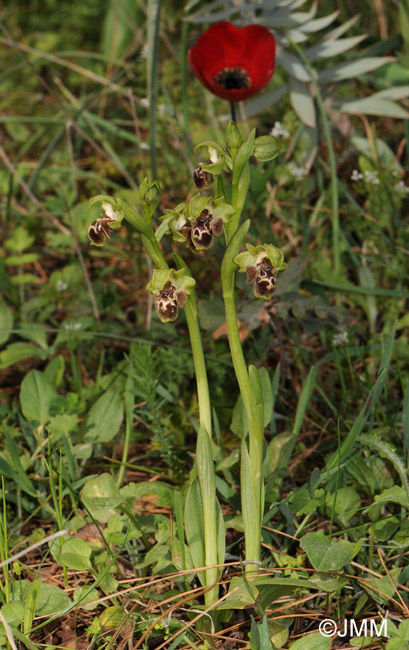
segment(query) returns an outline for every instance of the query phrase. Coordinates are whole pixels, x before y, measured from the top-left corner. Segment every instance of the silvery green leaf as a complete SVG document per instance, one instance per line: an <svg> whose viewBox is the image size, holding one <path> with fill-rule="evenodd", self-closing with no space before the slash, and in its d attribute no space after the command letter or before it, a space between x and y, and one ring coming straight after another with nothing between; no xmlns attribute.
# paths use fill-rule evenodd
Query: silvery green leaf
<svg viewBox="0 0 409 650"><path fill-rule="evenodd" d="M322 83L330 83L346 79L351 79L380 67L393 60L393 57L367 57L353 61L349 61L329 67L319 73L319 81Z"/></svg>
<svg viewBox="0 0 409 650"><path fill-rule="evenodd" d="M295 13L289 12L287 8L280 9L270 16L265 16L261 19L265 22L271 20L271 26L278 27L290 27L302 25L310 20L315 16L317 9L317 2L314 2L309 12L301 12Z"/></svg>
<svg viewBox="0 0 409 650"><path fill-rule="evenodd" d="M404 85L402 86L393 87L382 90L374 95L374 96L385 99L393 100L397 100L402 99L409 97L409 85Z"/></svg>
<svg viewBox="0 0 409 650"><path fill-rule="evenodd" d="M409 113L401 107L394 103L386 99L380 98L375 95L374 96L361 99L343 102L340 108L343 112L350 113L361 113L369 115L376 115L402 119L409 119Z"/></svg>
<svg viewBox="0 0 409 650"><path fill-rule="evenodd" d="M311 61L317 58L327 58L336 56L355 47L359 43L366 38L366 35L358 35L360 36L351 37L334 41L322 41L315 45L309 48L306 48L304 52L305 56Z"/></svg>
<svg viewBox="0 0 409 650"><path fill-rule="evenodd" d="M288 90L288 83L279 86L269 92L259 95L255 98L249 101L244 104L244 111L247 118L251 117L258 114L263 110L278 102L281 98ZM229 119L229 116L226 117Z"/></svg>
<svg viewBox="0 0 409 650"><path fill-rule="evenodd" d="M308 40L308 36L298 29L292 29L286 32L286 34L290 40L296 43L302 43L307 41Z"/></svg>
<svg viewBox="0 0 409 650"><path fill-rule="evenodd" d="M332 41L337 39L349 30L355 23L360 18L360 14L358 14L353 17L338 27L331 31L323 37L323 41Z"/></svg>
<svg viewBox="0 0 409 650"><path fill-rule="evenodd" d="M295 55L284 52L280 52L277 56L277 64L283 67L286 72L292 77L300 81L310 81L310 75L308 71L302 62Z"/></svg>
<svg viewBox="0 0 409 650"><path fill-rule="evenodd" d="M280 2L278 2L278 6L283 7L288 7L289 10L293 11L306 4L306 0L283 0ZM269 4L267 1L266 5L268 6Z"/></svg>
<svg viewBox="0 0 409 650"><path fill-rule="evenodd" d="M314 19L300 26L300 30L306 33L314 33L320 30L324 29L332 23L339 14L339 10L338 10L326 16L320 18Z"/></svg>
<svg viewBox="0 0 409 650"><path fill-rule="evenodd" d="M227 9L209 14L207 13L203 15L202 10L196 13L189 17L189 22L197 24L207 23L211 24L218 21L222 21L227 19L235 13L236 13L237 9L236 7L231 7Z"/></svg>
<svg viewBox="0 0 409 650"><path fill-rule="evenodd" d="M391 167L401 171L403 171L401 166L396 159L396 154L381 138L374 138L374 142L377 155L381 164L382 168L386 169ZM373 146L366 137L356 136L352 136L351 141L352 145L362 154L370 160L373 160Z"/></svg>
<svg viewBox="0 0 409 650"><path fill-rule="evenodd" d="M312 128L316 126L316 114L314 102L308 89L305 84L295 79L290 79L289 82L291 103L297 115L303 123Z"/></svg>

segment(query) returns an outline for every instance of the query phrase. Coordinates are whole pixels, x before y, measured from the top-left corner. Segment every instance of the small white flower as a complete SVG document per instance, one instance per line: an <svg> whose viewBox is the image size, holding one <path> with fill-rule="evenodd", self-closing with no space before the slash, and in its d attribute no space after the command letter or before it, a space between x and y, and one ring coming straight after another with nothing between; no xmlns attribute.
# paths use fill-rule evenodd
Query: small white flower
<svg viewBox="0 0 409 650"><path fill-rule="evenodd" d="M406 185L405 184L403 180L400 180L395 186L395 188L398 192L406 194L407 193L409 193L409 187Z"/></svg>
<svg viewBox="0 0 409 650"><path fill-rule="evenodd" d="M290 174L296 178L296 180L300 181L308 174L308 170L307 170L303 167L297 167L293 165L292 164L289 168Z"/></svg>
<svg viewBox="0 0 409 650"><path fill-rule="evenodd" d="M57 291L61 292L66 290L68 287L68 283L63 282L62 280L58 280L56 284L56 287Z"/></svg>
<svg viewBox="0 0 409 650"><path fill-rule="evenodd" d="M332 341L334 346L338 347L342 345L345 345L349 343L349 338L347 330L334 335Z"/></svg>
<svg viewBox="0 0 409 650"><path fill-rule="evenodd" d="M361 173L356 169L355 168L352 172L351 176L351 180L354 182L358 181L363 179L363 174Z"/></svg>
<svg viewBox="0 0 409 650"><path fill-rule="evenodd" d="M150 104L149 99L145 97L140 99L140 104L144 107L148 108Z"/></svg>
<svg viewBox="0 0 409 650"><path fill-rule="evenodd" d="M147 43L146 42L141 51L141 58L143 59L147 59L149 52L149 44Z"/></svg>
<svg viewBox="0 0 409 650"><path fill-rule="evenodd" d="M78 331L80 328L81 330L82 325L81 323L66 323L65 326L65 330L68 331Z"/></svg>
<svg viewBox="0 0 409 650"><path fill-rule="evenodd" d="M270 135L274 137L278 137L289 138L290 134L288 130L283 127L279 121L276 121L270 133Z"/></svg>
<svg viewBox="0 0 409 650"><path fill-rule="evenodd" d="M368 170L364 172L364 179L366 183L376 185L380 184L380 182L377 171L370 171Z"/></svg>
<svg viewBox="0 0 409 650"><path fill-rule="evenodd" d="M145 142L141 142L140 144L140 148L143 150L149 151L150 149L150 148L149 144Z"/></svg>

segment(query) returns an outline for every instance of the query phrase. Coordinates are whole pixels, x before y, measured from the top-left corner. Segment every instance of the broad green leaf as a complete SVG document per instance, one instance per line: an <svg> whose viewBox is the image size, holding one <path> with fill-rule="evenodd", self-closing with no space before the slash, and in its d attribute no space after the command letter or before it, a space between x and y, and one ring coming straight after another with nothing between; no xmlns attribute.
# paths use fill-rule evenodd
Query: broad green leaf
<svg viewBox="0 0 409 650"><path fill-rule="evenodd" d="M300 543L301 548L306 552L311 563L316 570L323 571L331 571L336 572L340 570L353 559L354 553L354 547L352 543L344 540L336 541L330 541L321 530L320 532L308 533L301 538Z"/></svg>
<svg viewBox="0 0 409 650"><path fill-rule="evenodd" d="M391 569L388 575L379 578L371 576L369 577L365 577L365 581L362 582L362 586L367 592L377 603L384 604L388 602L396 593L396 589L395 584L397 584L401 571L400 567L396 567Z"/></svg>
<svg viewBox="0 0 409 650"><path fill-rule="evenodd" d="M107 523L112 516L116 514L115 506L119 505L123 499L120 494L113 477L109 473L104 473L97 477L89 479L82 490L81 497L84 505L98 522L103 523Z"/></svg>
<svg viewBox="0 0 409 650"><path fill-rule="evenodd" d="M49 406L52 399L56 397L56 391L46 378L44 374L37 370L31 370L25 377L21 385L20 396L20 401L23 414L28 421L38 421L41 425L45 425L50 420L49 411Z"/></svg>
<svg viewBox="0 0 409 650"><path fill-rule="evenodd" d="M291 103L294 110L302 122L311 128L315 128L316 124L316 114L314 101L305 83L291 77L289 81Z"/></svg>
<svg viewBox="0 0 409 650"><path fill-rule="evenodd" d="M75 603L78 603L78 607L86 610L91 611L98 607L97 602L91 605L90 603L99 599L99 594L96 588L90 590L90 586L85 585L74 590L73 598Z"/></svg>
<svg viewBox="0 0 409 650"><path fill-rule="evenodd" d="M0 305L0 345L4 344L8 339L11 333L13 325L13 315L12 311L3 301Z"/></svg>
<svg viewBox="0 0 409 650"><path fill-rule="evenodd" d="M119 605L115 605L107 608L99 615L99 620L103 628L108 629L112 629L119 628L125 621L128 617L127 613L124 606Z"/></svg>
<svg viewBox="0 0 409 650"><path fill-rule="evenodd" d="M359 495L352 487L342 487L332 494L327 493L326 502L326 514L330 516L334 512L335 516L345 525L356 513L360 509L361 501Z"/></svg>
<svg viewBox="0 0 409 650"><path fill-rule="evenodd" d="M24 605L19 602L12 602L2 605L1 611L4 617L9 624L15 627L19 626L23 618L24 614Z"/></svg>
<svg viewBox="0 0 409 650"><path fill-rule="evenodd" d="M31 358L42 358L44 353L39 347L28 343L19 342L9 344L6 349L0 352L0 370L16 364L24 359Z"/></svg>
<svg viewBox="0 0 409 650"><path fill-rule="evenodd" d="M218 610L233 609L242 609L247 606L254 604L257 598L258 591L253 582L248 581L239 576L235 576L230 580L229 595L217 607L213 608Z"/></svg>
<svg viewBox="0 0 409 650"><path fill-rule="evenodd" d="M275 436L269 443L263 463L263 472L265 479L275 472L285 471L286 470L291 453L297 438L295 434L288 432L284 432Z"/></svg>
<svg viewBox="0 0 409 650"><path fill-rule="evenodd" d="M92 568L90 558L92 550L88 543L84 540L80 538L70 538L63 543L62 550L60 556L60 560L67 568L82 571L90 571Z"/></svg>
<svg viewBox="0 0 409 650"><path fill-rule="evenodd" d="M86 427L85 440L95 442L107 442L113 439L118 432L122 422L123 416L123 404L121 399L118 394L113 391L107 390L97 401L92 407L86 420Z"/></svg>
<svg viewBox="0 0 409 650"><path fill-rule="evenodd" d="M290 646L290 650L330 650L332 642L331 637L325 637L318 633L314 633L305 636L297 640L292 644Z"/></svg>
<svg viewBox="0 0 409 650"><path fill-rule="evenodd" d="M47 430L53 434L59 436L64 433L66 436L74 430L77 425L78 421L78 416L74 414L64 413L56 416L51 419L47 426Z"/></svg>
<svg viewBox="0 0 409 650"><path fill-rule="evenodd" d="M155 544L146 554L142 562L134 565L135 569L141 569L158 562L167 555L169 551L169 547L167 545L159 544Z"/></svg>
<svg viewBox="0 0 409 650"><path fill-rule="evenodd" d="M46 350L48 349L45 326L40 324L33 323L29 327L25 325L18 330L18 334L23 338L29 340L38 345L41 349Z"/></svg>
<svg viewBox="0 0 409 650"><path fill-rule="evenodd" d="M143 481L139 483L131 482L120 489L120 494L127 499L131 499L133 501L140 498L145 495L156 495L158 504L168 506L174 509L174 504L175 488L167 484L160 481L151 482Z"/></svg>
<svg viewBox="0 0 409 650"><path fill-rule="evenodd" d="M409 511L409 500L408 495L405 489L399 486L395 486L385 490L379 495L375 495L375 502L370 506L389 503L397 503Z"/></svg>

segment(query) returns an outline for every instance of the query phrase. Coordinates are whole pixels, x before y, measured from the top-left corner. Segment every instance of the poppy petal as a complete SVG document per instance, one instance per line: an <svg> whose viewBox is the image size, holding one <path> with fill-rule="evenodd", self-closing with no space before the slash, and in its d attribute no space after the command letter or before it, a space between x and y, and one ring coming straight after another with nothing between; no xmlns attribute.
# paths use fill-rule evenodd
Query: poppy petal
<svg viewBox="0 0 409 650"><path fill-rule="evenodd" d="M249 25L241 29L226 21L222 21L211 25L198 39L196 45L189 48L189 62L192 70L203 85L214 94L224 99L235 101L246 99L254 95L266 85L273 74L275 62L275 39L268 29L260 25Z"/></svg>

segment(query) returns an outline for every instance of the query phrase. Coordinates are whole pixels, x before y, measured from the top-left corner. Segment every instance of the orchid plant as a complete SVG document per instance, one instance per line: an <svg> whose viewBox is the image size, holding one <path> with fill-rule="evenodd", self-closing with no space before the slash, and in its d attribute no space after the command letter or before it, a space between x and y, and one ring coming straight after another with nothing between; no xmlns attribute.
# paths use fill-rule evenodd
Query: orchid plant
<svg viewBox="0 0 409 650"><path fill-rule="evenodd" d="M145 250L152 260L155 268L146 289L153 295L157 314L163 323L176 321L180 309L184 309L189 332L196 377L199 411L199 427L195 465L185 501L185 531L193 562L205 591L205 605L212 606L218 601L219 593L217 583L225 557L225 536L222 511L216 495L216 480L214 464L215 445L212 432L212 415L205 361L198 320L195 292L196 282L181 255L173 254L174 268L168 264L161 247L161 240L166 235L206 259L216 237L223 241L226 247L221 266L221 283L231 356L246 415L248 426L241 443L241 469L240 474L243 527L245 536L245 565L248 578L256 573L260 565L261 527L264 509L263 461L264 425L261 379L258 368L246 364L240 339L237 319L235 282L236 272L245 272L257 299L272 300L278 275L286 266L282 251L271 243L255 245L249 244L242 250L250 224L249 220L242 221L242 214L250 182L250 160L271 161L278 155L280 147L274 136L257 137L254 130L244 139L234 120L228 123L223 143L205 139L197 145L195 151L203 159L195 170L193 179L198 191L192 198L164 211L157 228L152 216L162 201L158 183L145 180L138 189L144 214L137 213L123 198L97 195L90 200L90 205L101 202L103 214L90 225L88 233L92 245L102 246L125 219L140 232ZM227 67L220 67L217 55L213 56L211 69L203 66L202 49L207 50L207 34L203 35L189 55L192 68L204 85L213 92L232 101L253 95L269 81L274 69L275 41L268 29L260 26L251 26L239 30L229 23L219 23L208 30L221 32L230 44L227 48L240 54L229 59ZM263 55L264 68L256 71L250 66L252 49Z"/></svg>

